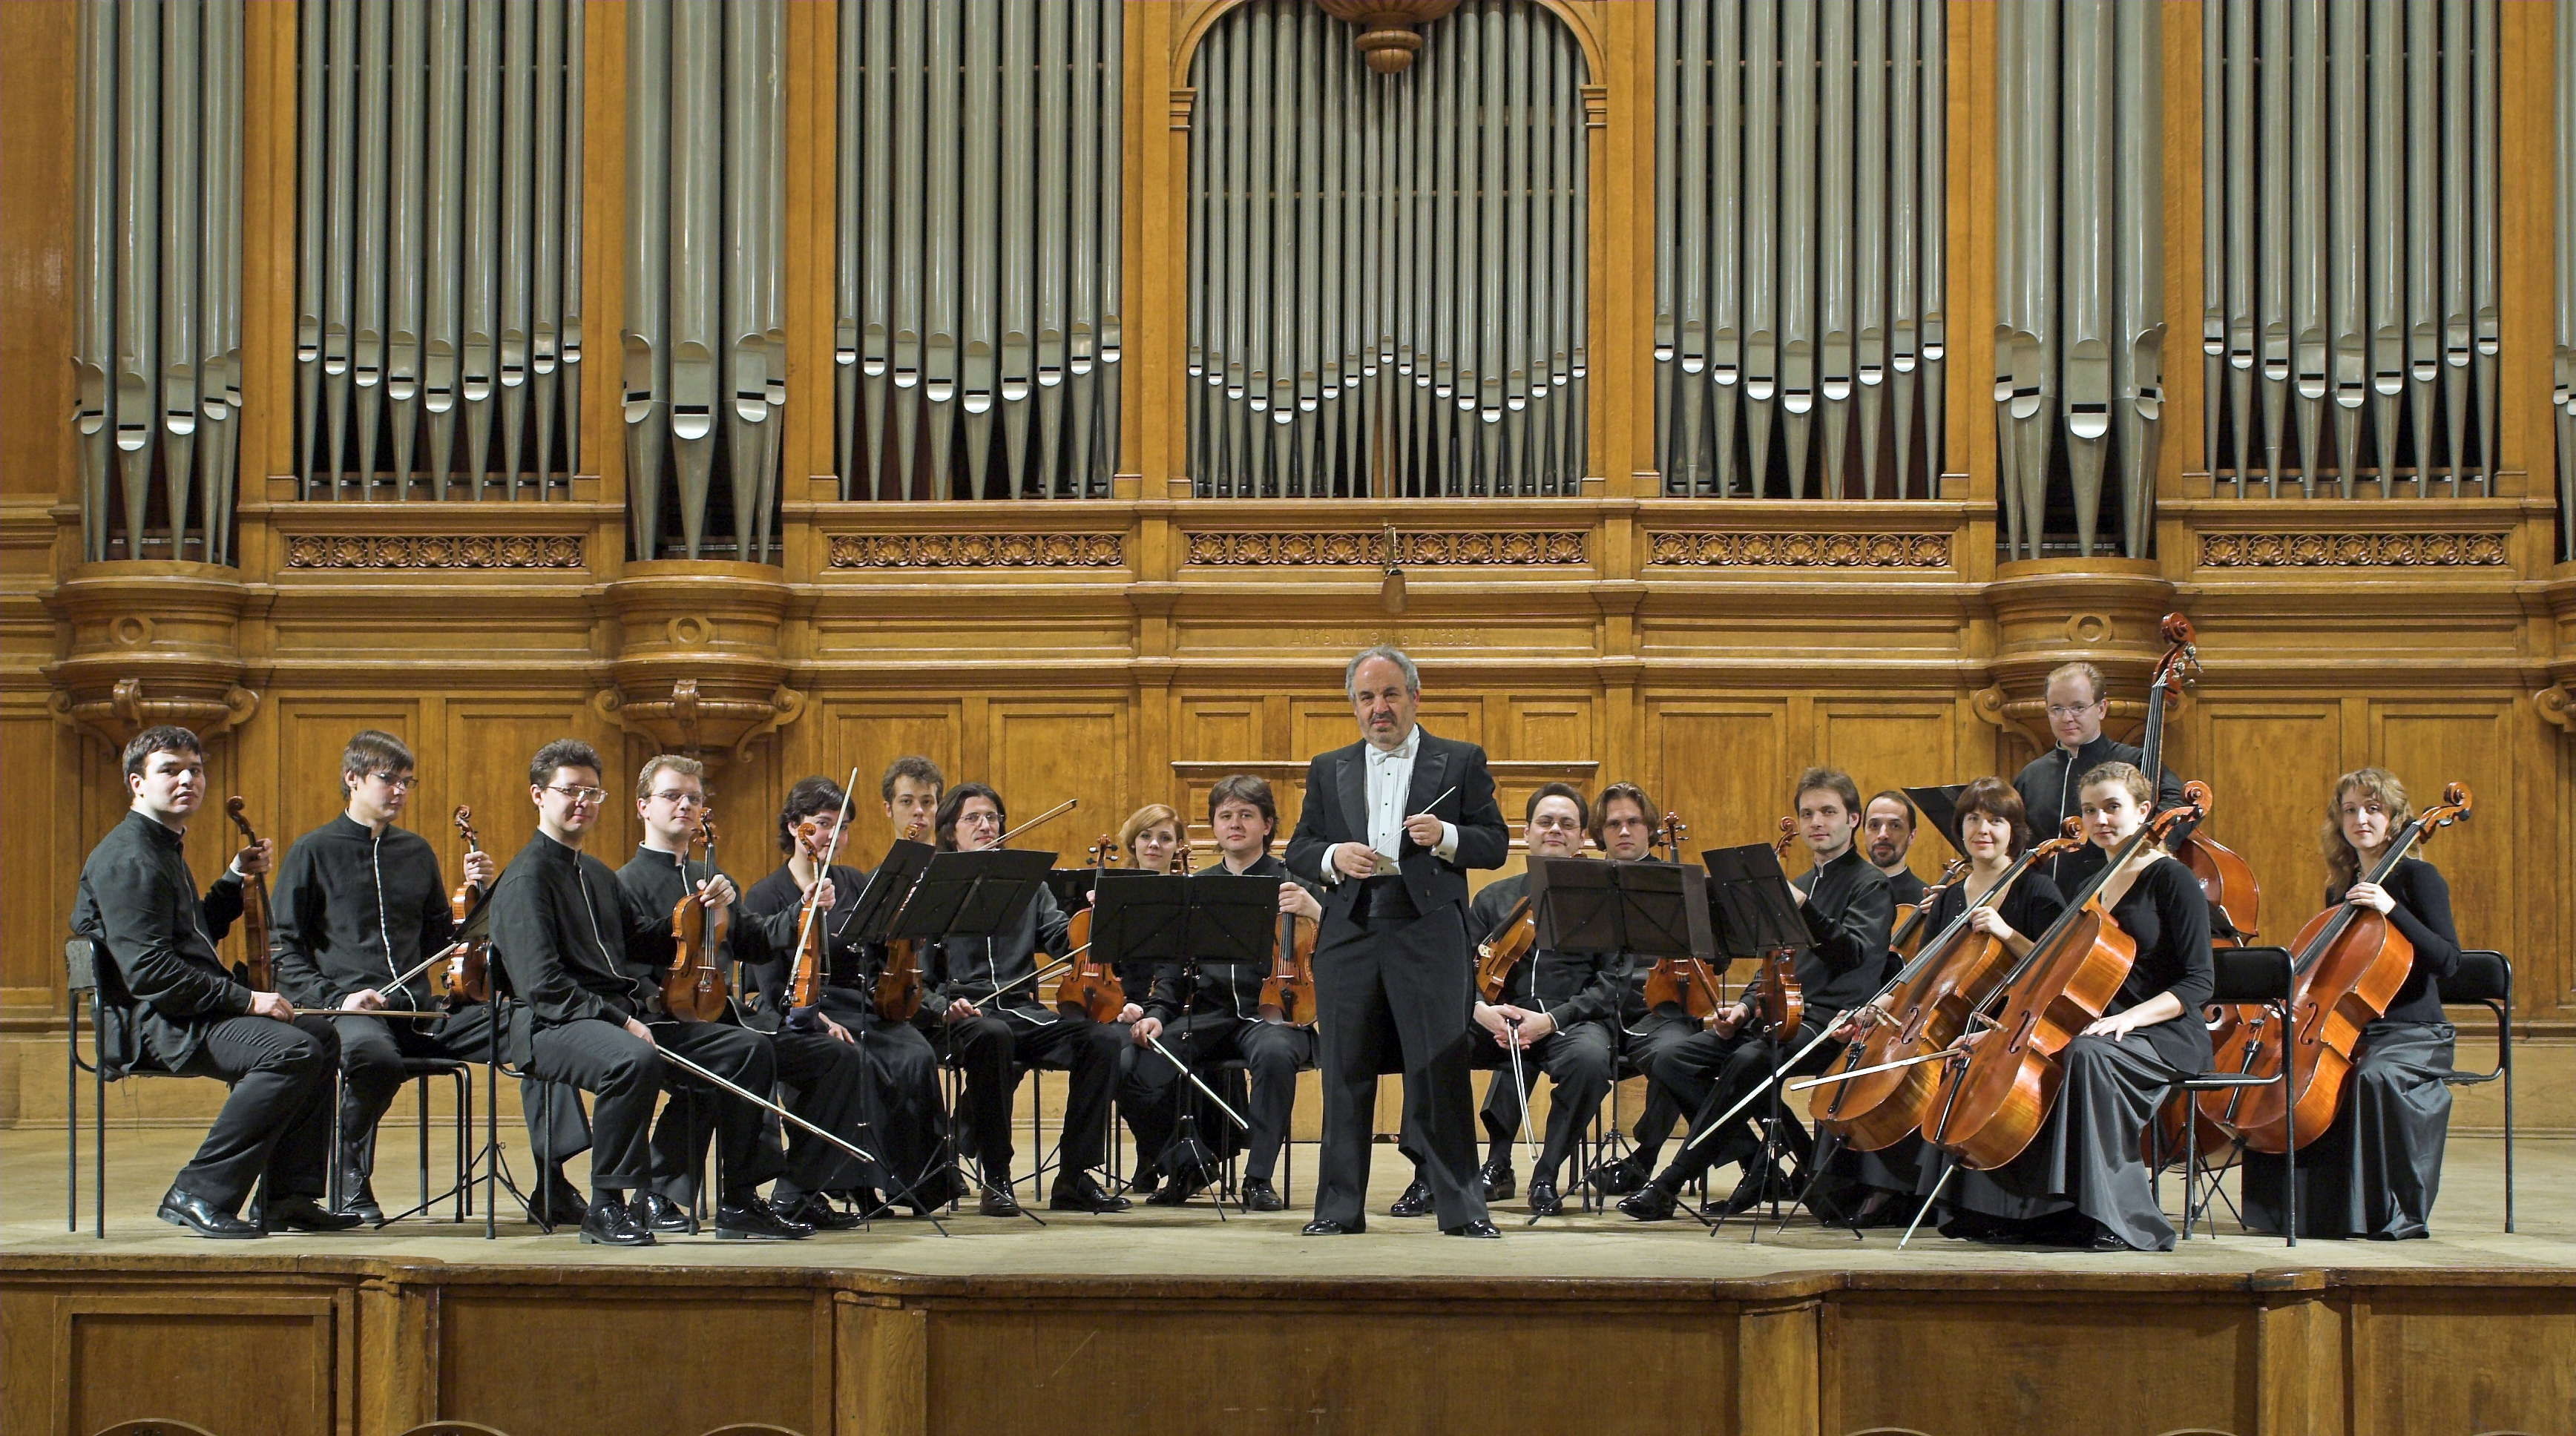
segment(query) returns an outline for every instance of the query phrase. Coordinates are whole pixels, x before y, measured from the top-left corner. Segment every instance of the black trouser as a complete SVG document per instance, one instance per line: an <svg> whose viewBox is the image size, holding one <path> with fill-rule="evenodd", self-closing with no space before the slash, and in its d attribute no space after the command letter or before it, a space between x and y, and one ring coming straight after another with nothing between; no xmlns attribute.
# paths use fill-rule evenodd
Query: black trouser
<svg viewBox="0 0 2576 1436"><path fill-rule="evenodd" d="M1621 1030L1618 1075L1650 1076L1655 1060L1702 1030L1694 1019L1665 1012L1649 1013L1637 1026ZM1680 1111L1669 1090L1649 1079L1644 1107L1631 1131L1635 1144L1635 1159L1651 1171L1662 1146L1679 1119Z"/></svg>
<svg viewBox="0 0 2576 1436"><path fill-rule="evenodd" d="M329 1019L337 1030L344 1083L340 1130L342 1170L362 1182L372 1173L376 1128L404 1084L404 1059L436 1058L472 1062L487 1061L491 1054L492 1007L478 1003L434 1023L351 1014ZM556 1084L541 1102L528 1082L522 1082L521 1103L533 1150L540 1160L555 1165L589 1147L587 1122L575 1089ZM349 1183L344 1194L354 1197L358 1187Z"/></svg>
<svg viewBox="0 0 2576 1436"><path fill-rule="evenodd" d="M817 1030L788 1029L764 1035L774 1051L777 1083L789 1090L783 1104L798 1116L872 1151L860 1137L866 1062L857 1048ZM665 1106L655 1126L652 1142L656 1189L677 1204L692 1203L717 1117L723 1106L748 1106L730 1094L701 1094L679 1097ZM757 1114L765 1130L785 1129L786 1154L779 1195L784 1196L865 1184L848 1152L766 1112ZM853 1163L853 1176L837 1181L845 1163Z"/></svg>
<svg viewBox="0 0 2576 1436"><path fill-rule="evenodd" d="M1297 1072L1314 1064L1314 1034L1310 1029L1222 1012L1198 1012L1178 1018L1164 1031L1163 1044L1213 1086L1212 1072L1216 1065L1239 1057L1248 1067L1247 1100L1242 1113L1248 1124L1246 1178L1266 1181L1272 1176L1292 1112ZM1185 1080L1173 1064L1149 1049L1138 1050L1121 1101L1145 1160L1155 1160L1170 1137ZM1232 1126L1222 1113L1201 1110L1202 1130L1211 1122Z"/></svg>
<svg viewBox="0 0 2576 1436"><path fill-rule="evenodd" d="M773 1044L761 1035L736 1026L715 1023L655 1024L651 1044L604 1020L586 1019L534 1031L527 1071L540 1080L570 1084L596 1095L593 1187L632 1191L648 1186L654 1174L650 1124L658 1094L666 1089L679 1098L693 1093L723 1139L725 1196L754 1187L776 1175L784 1158L767 1134L761 1110L706 1085L660 1059L662 1046L756 1093L767 1094L776 1078Z"/></svg>
<svg viewBox="0 0 2576 1436"><path fill-rule="evenodd" d="M1802 1050L1839 1018L1839 1014L1810 1012L1798 1030L1779 1043L1768 1040L1768 1033L1740 1032L1726 1038L1703 1031L1669 1047L1653 1066L1649 1080L1666 1088L1681 1109L1694 1112L1689 1134L1698 1142L1677 1154L1656 1181L1675 1191L1715 1164L1731 1161L1751 1164L1764 1147L1757 1121L1773 1114L1775 1098L1781 1119L1779 1151L1802 1158L1809 1150L1807 1133L1794 1114L1789 1094L1781 1090L1743 1102L1744 1097L1772 1079L1778 1064ZM1837 1044L1823 1043L1782 1075L1819 1072L1840 1053ZM1703 1130L1740 1103L1721 1131L1702 1136Z"/></svg>
<svg viewBox="0 0 2576 1436"><path fill-rule="evenodd" d="M1542 1071L1553 1085L1550 1113L1532 1177L1555 1178L1610 1089L1615 1062L1611 1031L1606 1023L1582 1022L1546 1035L1521 1052L1522 1075L1532 1089ZM1512 1143L1521 1135L1522 1107L1526 1097L1510 1079L1511 1054L1479 1027L1471 1064L1494 1071L1481 1114L1488 1139L1488 1160L1508 1163Z"/></svg>
<svg viewBox="0 0 2576 1436"><path fill-rule="evenodd" d="M209 1028L195 1052L176 1069L178 1075L220 1078L232 1091L193 1158L174 1178L173 1186L226 1212L236 1211L255 1183L261 1185L264 1203L323 1196L329 1145L329 1086L339 1042L328 1018L300 1017L289 1023L258 1015L223 1019Z"/></svg>
<svg viewBox="0 0 2576 1436"><path fill-rule="evenodd" d="M1478 1183L1469 1056L1477 1030L1470 1019L1473 968L1462 911L1455 902L1418 915L1397 879L1371 879L1360 899L1367 915L1353 920L1329 915L1314 958L1324 1110L1315 1217L1356 1230L1362 1227L1379 1073L1390 1057L1404 1076L1404 1128L1435 1201L1439 1224L1448 1229L1488 1216Z"/></svg>
<svg viewBox="0 0 2576 1436"><path fill-rule="evenodd" d="M1061 1145L1061 1177L1099 1167L1104 1161L1111 1094L1120 1074L1121 1048L1129 1043L1128 1026L1032 1007L988 1008L978 1016L948 1023L949 1052L964 1072L969 1116L983 1170L996 1186L1010 1172L1013 1156L1011 1127L1014 1064L1069 1072Z"/></svg>

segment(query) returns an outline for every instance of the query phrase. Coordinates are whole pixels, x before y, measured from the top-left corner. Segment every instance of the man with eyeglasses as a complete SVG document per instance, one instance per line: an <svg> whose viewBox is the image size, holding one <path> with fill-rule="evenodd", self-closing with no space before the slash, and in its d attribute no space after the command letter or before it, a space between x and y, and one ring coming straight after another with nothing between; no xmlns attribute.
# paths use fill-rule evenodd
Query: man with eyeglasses
<svg viewBox="0 0 2576 1436"><path fill-rule="evenodd" d="M1678 1003L1648 1008L1643 994L1654 961L1622 953L1620 960L1624 978L1619 1009L1620 1075L1645 1076L1658 1057L1703 1029ZM1669 1090L1650 1082L1642 1109L1631 1134L1636 1146L1626 1157L1600 1165L1588 1176L1589 1185L1605 1195L1626 1196L1642 1188L1655 1172L1662 1146L1679 1120L1679 1110ZM1595 839L1608 859L1625 862L1670 861L1653 856L1659 818L1651 801L1639 785L1620 781L1603 790L1595 820Z"/></svg>
<svg viewBox="0 0 2576 1436"><path fill-rule="evenodd" d="M389 1018L373 1012L440 1010L439 968L414 971L449 945L455 926L436 851L425 837L395 825L417 784L414 755L396 735L369 728L351 736L339 769L346 802L343 814L293 841L272 883L273 949L280 988L302 1007L336 1009L343 1082L339 1131L340 1212L382 1226L387 1219L371 1187L376 1127L403 1085L405 1058L483 1061L491 1052L491 1005L473 1004L432 1019ZM522 1091L533 1151L554 1167L554 1179L538 1187L552 1194L547 1220L576 1224L585 1215L582 1200L561 1177L560 1162L588 1146L587 1124L573 1089L559 1087L541 1102ZM462 875L474 889L489 888L497 867L488 853L465 854Z"/></svg>
<svg viewBox="0 0 2576 1436"><path fill-rule="evenodd" d="M2068 817L2079 816L2081 777L2104 763L2120 762L2143 766L2142 749L2110 739L2102 731L2108 707L2100 672L2089 662L2076 661L2051 671L2044 689L2047 715L2056 746L2024 767L2013 780L2036 834L2055 837ZM2104 852L2089 842L2075 852L2049 859L2044 871L2059 892L2072 892L2104 864ZM2159 776L2159 811L2182 803L2182 779L2168 766Z"/></svg>
<svg viewBox="0 0 2576 1436"><path fill-rule="evenodd" d="M537 750L528 775L539 828L497 881L491 906L495 958L517 999L507 1037L510 1052L534 1077L575 1085L596 1096L591 1198L580 1241L629 1247L654 1245L645 1194L655 1175L649 1128L660 1092L714 1104L724 1183L716 1208L717 1237L774 1239L808 1236L813 1228L780 1219L757 1195L757 1188L781 1172L785 1159L759 1108L697 1084L657 1055L665 1048L754 1093L767 1093L777 1075L774 1052L766 1037L730 1023L645 1021L659 1012L658 972L631 954L636 943L671 935L670 911L647 912L603 861L581 851L607 799L596 750L580 740L558 739ZM708 900L723 906L736 897L731 882L718 874L700 887Z"/></svg>
<svg viewBox="0 0 2576 1436"><path fill-rule="evenodd" d="M685 756L662 754L650 759L638 773L635 802L645 830L636 854L616 875L647 913L670 914L690 892L709 886L722 870L685 855L700 833L708 808L703 764ZM764 1031L773 1048L789 1111L859 1145L866 1066L848 1029L823 1018ZM656 1233L695 1233L693 1206L712 1130L713 1104L701 1101L667 1104L654 1131L655 1187L644 1195L645 1224ZM836 1209L821 1193L864 1185L858 1178L839 1175L855 1159L801 1127L788 1127L788 1167L775 1186L771 1205L782 1217L819 1229L849 1229L862 1218ZM722 970L739 971L738 965L762 963L796 943L797 925L794 911L753 913L737 902L731 906L724 950L705 955ZM630 956L666 974L678 952L678 935L641 937L630 946ZM745 1025L730 1001L717 1021Z"/></svg>

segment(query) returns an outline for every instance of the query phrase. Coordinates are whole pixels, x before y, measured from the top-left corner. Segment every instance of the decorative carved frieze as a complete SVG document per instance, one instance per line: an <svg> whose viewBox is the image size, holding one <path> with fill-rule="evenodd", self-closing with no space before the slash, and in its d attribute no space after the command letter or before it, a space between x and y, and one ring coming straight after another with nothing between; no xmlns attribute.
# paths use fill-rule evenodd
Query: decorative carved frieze
<svg viewBox="0 0 2576 1436"><path fill-rule="evenodd" d="M1124 563L1124 534L1095 532L1066 533L983 533L845 534L831 536L828 563L834 569L950 568L1056 568L1117 567Z"/></svg>
<svg viewBox="0 0 2576 1436"><path fill-rule="evenodd" d="M1952 566L1950 533L1846 532L1749 532L1713 530L1709 531L1649 531L1650 563L1657 565L1723 567L1939 569Z"/></svg>
<svg viewBox="0 0 2576 1436"><path fill-rule="evenodd" d="M408 536L304 534L287 539L287 567L297 569L577 569L584 566L583 539L576 535L511 534L507 535L426 535Z"/></svg>
<svg viewBox="0 0 2576 1436"><path fill-rule="evenodd" d="M2204 532L2198 536L2200 567L2243 568L2332 567L2501 567L2508 564L2506 533L2488 531L2411 532Z"/></svg>
<svg viewBox="0 0 2576 1436"><path fill-rule="evenodd" d="M1307 530L1284 532L1232 531L1188 532L1185 563L1204 566L1381 567L1388 563L1384 532ZM1504 530L1396 533L1397 562L1406 567L1469 566L1580 566L1589 562L1587 530Z"/></svg>

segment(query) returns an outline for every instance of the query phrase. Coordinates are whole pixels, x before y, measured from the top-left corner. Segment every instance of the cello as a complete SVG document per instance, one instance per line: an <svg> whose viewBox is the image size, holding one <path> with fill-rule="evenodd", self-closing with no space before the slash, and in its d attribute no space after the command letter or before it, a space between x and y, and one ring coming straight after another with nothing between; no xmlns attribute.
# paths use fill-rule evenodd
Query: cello
<svg viewBox="0 0 2576 1436"><path fill-rule="evenodd" d="M1718 977L1707 962L1695 956L1659 957L1648 971L1641 996L1649 1013L1669 1004L1680 1008L1705 1028L1726 1006ZM1671 860L1678 862L1682 843L1689 829L1676 812L1666 811L1655 839Z"/></svg>
<svg viewBox="0 0 2576 1436"><path fill-rule="evenodd" d="M2062 1053L2114 1001L2136 958L2136 942L2113 918L2100 896L2104 887L2150 844L2164 844L2182 824L2199 819L2210 794L2205 784L2187 783L2184 803L2144 822L2069 900L2069 905L1987 1001L1971 1009L1969 1022L1992 1030L1970 1034L1971 1044L1943 1065L1939 1093L1921 1128L1926 1143L1949 1153L1971 1170L1993 1170L2015 1160L2038 1134L2063 1087Z"/></svg>
<svg viewBox="0 0 2576 1436"><path fill-rule="evenodd" d="M459 942L435 983L453 1007L489 1001L489 944L485 942ZM461 881L450 894L452 923L461 930L470 913L477 888L469 881ZM479 840L471 822L471 806L459 804L452 813L452 822L460 834L467 856L480 852Z"/></svg>
<svg viewBox="0 0 2576 1436"><path fill-rule="evenodd" d="M1067 1015L1085 1014L1098 1023L1113 1023L1128 1003L1121 981L1108 964L1091 955L1094 908L1086 907L1071 918L1065 934L1073 964L1059 982L1053 1001ZM1118 843L1104 832L1085 854L1093 865L1095 904L1099 875L1118 856Z"/></svg>
<svg viewBox="0 0 2576 1436"><path fill-rule="evenodd" d="M713 1021L724 1014L730 994L717 958L729 933L730 907L710 904L703 893L687 883L687 847L678 855L684 887L688 887L670 914L675 942L674 959L659 984L665 1008L676 1019L691 1022ZM701 813L696 839L703 841L710 878L714 873L714 856L718 833L710 810Z"/></svg>
<svg viewBox="0 0 2576 1436"><path fill-rule="evenodd" d="M241 917L244 941L244 982L255 992L274 992L276 988L270 944L272 919L265 873L255 873L244 876ZM246 818L246 800L238 795L228 798L225 810L247 845L256 846L260 841Z"/></svg>
<svg viewBox="0 0 2576 1436"><path fill-rule="evenodd" d="M1937 881L1927 885L1923 897L1914 904L1895 904L1896 924L1890 940L1890 948L1903 960L1910 962L1918 953L1923 928L1929 909L1940 893L1965 878L1970 870L1967 860L1961 857L1946 863Z"/></svg>
<svg viewBox="0 0 2576 1436"><path fill-rule="evenodd" d="M922 973L917 942L911 939L895 939L887 942L885 958L874 991L875 1009L881 1019L890 1022L910 1022L918 1013L923 997ZM926 819L917 816L904 833L903 840L909 842L924 841Z"/></svg>
<svg viewBox="0 0 2576 1436"><path fill-rule="evenodd" d="M2202 1114L2222 1124L2253 1150L2276 1156L2289 1150L2293 1115L2299 1146L2304 1147L2328 1130L2340 1107L2361 1032L2379 1017L2412 971L2413 946L2385 914L2339 902L2305 923L2293 943L2293 997L2287 1032L2262 1008L2246 1008L2237 1072L2255 1076L2280 1074L2286 1049L2291 1065L2287 1097L2280 1086L2242 1087L2202 1095ZM2391 836L2382 858L2361 880L2380 884L2432 832L2469 816L2473 799L2464 784L2447 784L2440 802L2430 805Z"/></svg>

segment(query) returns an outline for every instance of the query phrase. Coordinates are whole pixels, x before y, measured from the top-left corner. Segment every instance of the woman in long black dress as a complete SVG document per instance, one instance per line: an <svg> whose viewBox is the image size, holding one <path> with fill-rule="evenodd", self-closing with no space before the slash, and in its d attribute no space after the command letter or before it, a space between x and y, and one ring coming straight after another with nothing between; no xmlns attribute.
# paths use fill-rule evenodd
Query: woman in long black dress
<svg viewBox="0 0 2576 1436"><path fill-rule="evenodd" d="M2148 844L2110 875L2098 894L2101 904L2137 947L2134 965L2104 1014L2069 1044L2062 1055L2063 1084L2044 1124L2020 1157L1989 1172L1955 1171L1942 1195L1944 1234L2002 1241L2027 1241L2100 1250L2170 1250L2176 1233L2155 1200L2139 1140L2173 1079L2206 1070L2212 1055L2199 1011L2214 991L2209 908L2195 877L2158 847ZM2110 762L2087 772L2079 784L2085 837L2108 854L2144 825L2154 790L2140 769ZM1939 1181L1942 1161L1926 1161L1926 1183Z"/></svg>
<svg viewBox="0 0 2576 1436"><path fill-rule="evenodd" d="M2363 1029L2337 1117L2316 1140L2299 1148L2297 1163L2299 1236L2313 1237L2425 1238L2438 1187L2452 1098L2443 1078L2453 1066L2455 1032L2441 1009L2440 984L2455 974L2461 956L2445 880L2429 862L2409 855L2377 883L2366 880L2409 813L2407 793L2397 778L2382 768L2365 767L2340 778L2320 840L2329 866L2326 902L2381 912L2413 948L2412 969L2381 1017ZM2277 1233L2282 1229L2287 1164L2279 1157L2248 1153L2243 1171L2244 1219L2248 1229Z"/></svg>

